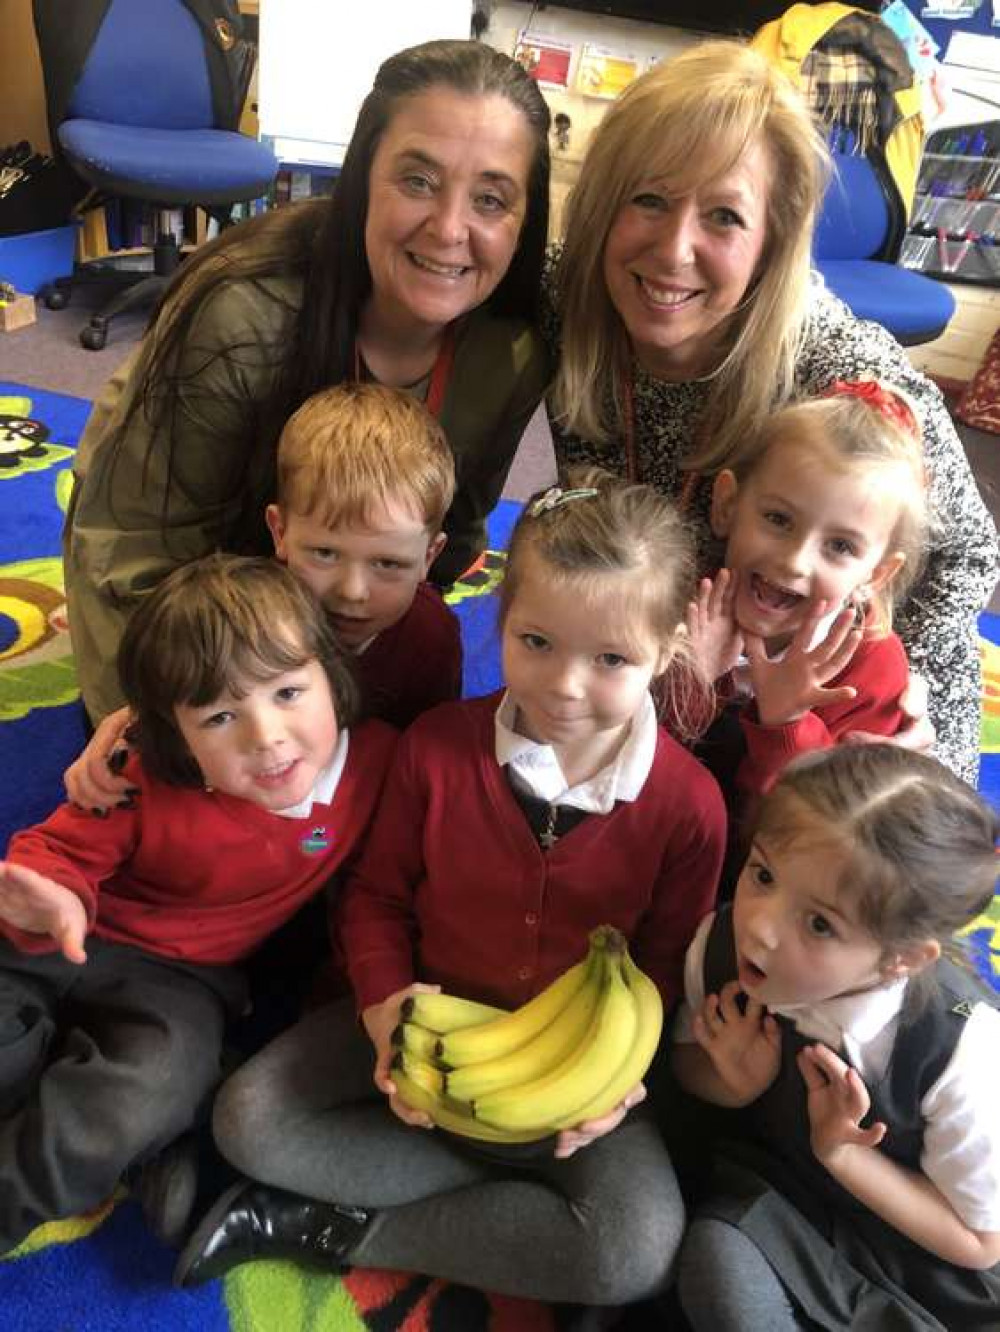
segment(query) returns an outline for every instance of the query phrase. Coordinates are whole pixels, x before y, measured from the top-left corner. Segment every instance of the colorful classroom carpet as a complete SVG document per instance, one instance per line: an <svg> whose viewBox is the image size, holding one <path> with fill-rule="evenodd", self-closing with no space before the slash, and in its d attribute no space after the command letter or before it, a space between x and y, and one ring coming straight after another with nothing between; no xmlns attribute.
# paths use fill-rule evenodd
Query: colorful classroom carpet
<svg viewBox="0 0 1000 1332"><path fill-rule="evenodd" d="M17 1251L0 1262L0 1332L250 1332L555 1332L555 1319L550 1309L424 1278L384 1272L353 1272L341 1278L306 1275L289 1263L257 1262L191 1293L170 1289L174 1253L151 1238L133 1202L121 1199L91 1216L43 1226ZM71 459L90 406L89 402L0 382L0 855L14 829L44 817L63 796L61 773L84 745L83 717L66 626L60 558L60 531L69 491ZM488 552L478 568L448 595L463 625L466 695L487 693L499 684L494 599L487 595L497 584L503 549L519 506L503 502L490 519ZM982 789L1000 804L1000 617L982 616L984 670ZM969 931L973 955L980 972L1000 990L1000 901Z"/></svg>

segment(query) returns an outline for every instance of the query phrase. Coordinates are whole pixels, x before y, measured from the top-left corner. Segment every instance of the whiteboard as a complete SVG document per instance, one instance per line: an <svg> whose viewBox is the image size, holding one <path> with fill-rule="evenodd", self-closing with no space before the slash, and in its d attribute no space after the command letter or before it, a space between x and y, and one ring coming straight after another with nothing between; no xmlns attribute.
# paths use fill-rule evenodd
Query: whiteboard
<svg viewBox="0 0 1000 1332"><path fill-rule="evenodd" d="M383 59L399 50L433 38L469 38L472 0L260 0L258 110L261 137L271 140L281 163L340 166L361 104Z"/></svg>

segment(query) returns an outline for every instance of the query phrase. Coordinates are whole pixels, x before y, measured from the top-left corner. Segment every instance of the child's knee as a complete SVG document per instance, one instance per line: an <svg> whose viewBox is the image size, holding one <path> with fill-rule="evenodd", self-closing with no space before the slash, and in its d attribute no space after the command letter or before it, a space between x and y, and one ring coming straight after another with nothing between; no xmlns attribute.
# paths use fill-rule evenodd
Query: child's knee
<svg viewBox="0 0 1000 1332"><path fill-rule="evenodd" d="M595 1219L587 1257L584 1302L596 1305L623 1305L650 1298L663 1292L673 1280L685 1219L680 1198L642 1197L637 1194L627 1212L617 1212Z"/></svg>
<svg viewBox="0 0 1000 1332"><path fill-rule="evenodd" d="M231 1164L245 1173L253 1174L252 1167L266 1143L269 1134L280 1128L261 1094L255 1081L237 1071L221 1086L214 1100L212 1115L212 1130L218 1148Z"/></svg>

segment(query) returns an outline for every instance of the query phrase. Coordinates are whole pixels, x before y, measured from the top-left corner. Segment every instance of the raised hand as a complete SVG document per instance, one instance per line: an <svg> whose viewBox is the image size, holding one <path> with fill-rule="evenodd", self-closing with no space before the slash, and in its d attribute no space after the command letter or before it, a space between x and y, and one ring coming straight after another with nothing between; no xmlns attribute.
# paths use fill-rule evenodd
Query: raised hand
<svg viewBox="0 0 1000 1332"><path fill-rule="evenodd" d="M738 981L729 981L718 995L706 995L702 1010L693 1016L693 1033L698 1044L708 1056L718 1075L741 1104L747 1104L762 1094L775 1079L780 1069L781 1051L781 1032L777 1023L761 1004L748 997L742 1014L737 1001L740 989Z"/></svg>
<svg viewBox="0 0 1000 1332"><path fill-rule="evenodd" d="M898 701L905 720L898 730L891 736L873 732L851 731L841 736L841 743L891 743L919 752L931 752L936 739L936 732L928 714L929 689L926 680L921 676L911 672L906 687Z"/></svg>
<svg viewBox="0 0 1000 1332"><path fill-rule="evenodd" d="M838 676L848 665L863 637L863 627L858 624L854 607L847 607L836 616L827 634L819 643L812 645L812 641L822 620L830 608L828 601L819 598L811 607L788 647L780 658L772 660L767 655L763 640L755 635L745 635L746 650L758 716L762 725L771 726L784 725L796 720L815 708L853 699L858 691L850 686L827 688L828 682Z"/></svg>
<svg viewBox="0 0 1000 1332"><path fill-rule="evenodd" d="M725 675L735 667L743 650L743 637L734 616L734 601L738 577L723 567L713 579L705 578L700 581L696 597L688 603L685 624L693 652L707 679L714 682Z"/></svg>
<svg viewBox="0 0 1000 1332"><path fill-rule="evenodd" d="M7 861L0 861L0 919L17 929L50 937L70 963L83 964L87 959L84 944L87 932L87 911L82 901L74 892L30 868Z"/></svg>
<svg viewBox="0 0 1000 1332"><path fill-rule="evenodd" d="M401 1008L404 1000L416 993L440 993L440 986L415 983L387 997L382 1003L369 1006L361 1013L362 1023L375 1048L376 1058L373 1080L377 1088L389 1098L390 1107L397 1116L411 1126L434 1128L430 1116L409 1106L398 1094L392 1077L391 1064L395 1054L391 1037L401 1019Z"/></svg>
<svg viewBox="0 0 1000 1332"><path fill-rule="evenodd" d="M870 1096L858 1072L822 1043L804 1047L797 1057L797 1064L807 1089L811 1144L817 1160L829 1167L843 1150L857 1147L874 1148L886 1134L886 1124L878 1121L866 1129L860 1128L860 1122L870 1109Z"/></svg>

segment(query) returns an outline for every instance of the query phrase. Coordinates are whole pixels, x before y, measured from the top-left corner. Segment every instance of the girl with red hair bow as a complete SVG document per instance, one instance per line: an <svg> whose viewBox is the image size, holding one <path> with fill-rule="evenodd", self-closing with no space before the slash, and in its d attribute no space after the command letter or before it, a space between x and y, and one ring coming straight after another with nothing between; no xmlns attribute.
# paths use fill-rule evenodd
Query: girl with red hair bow
<svg viewBox="0 0 1000 1332"><path fill-rule="evenodd" d="M726 542L725 565L713 579L704 579L688 612L688 627L699 662L721 697L736 704L743 744L735 782L743 797L764 792L795 753L830 746L856 732L889 737L907 720L899 701L908 681L907 655L892 628L893 604L903 596L921 567L928 524L925 471L919 426L909 402L898 391L874 381L838 381L820 397L796 402L770 417L759 437L715 477L711 513L714 534Z"/></svg>

